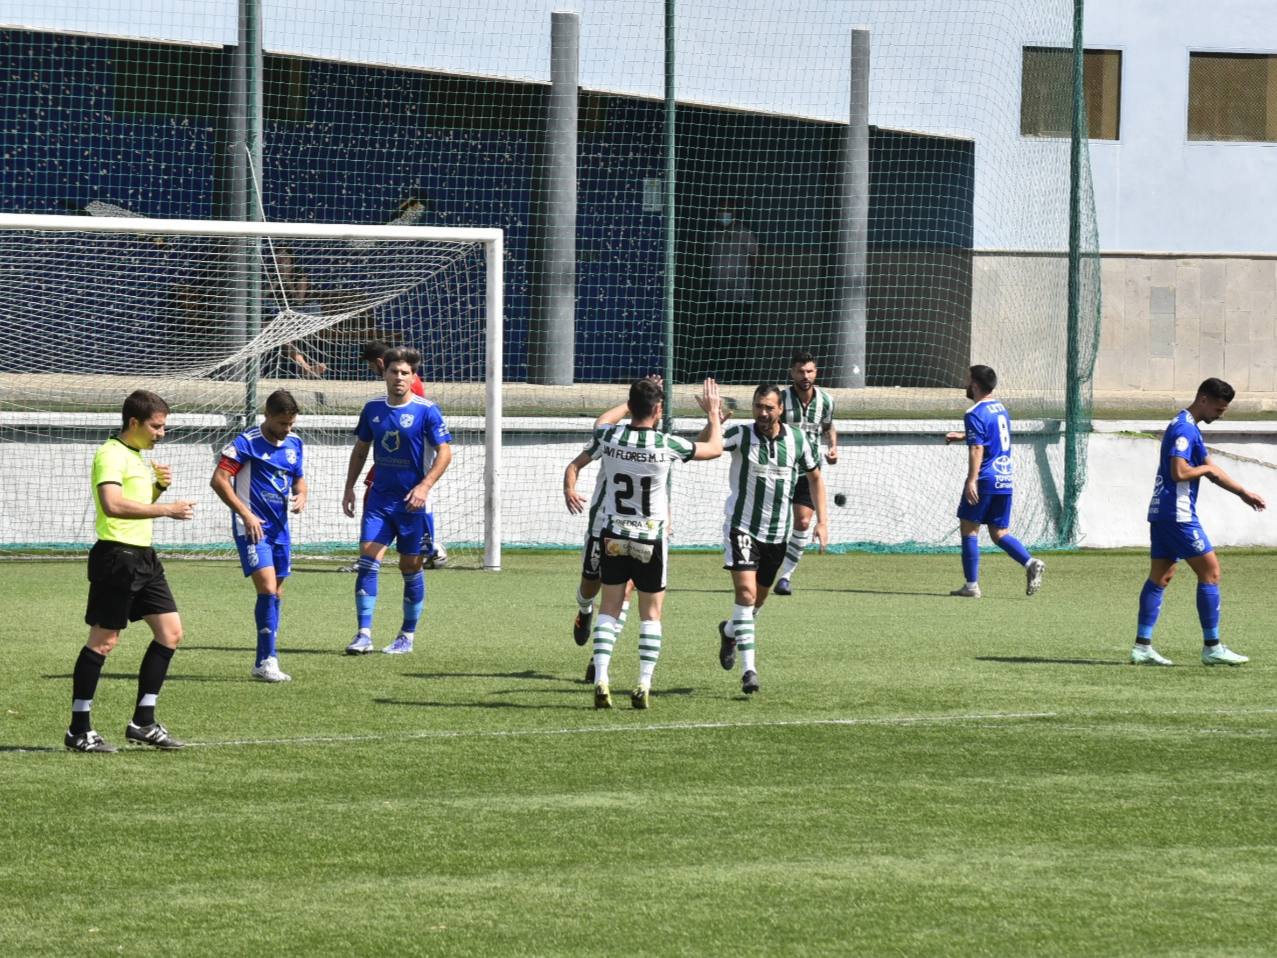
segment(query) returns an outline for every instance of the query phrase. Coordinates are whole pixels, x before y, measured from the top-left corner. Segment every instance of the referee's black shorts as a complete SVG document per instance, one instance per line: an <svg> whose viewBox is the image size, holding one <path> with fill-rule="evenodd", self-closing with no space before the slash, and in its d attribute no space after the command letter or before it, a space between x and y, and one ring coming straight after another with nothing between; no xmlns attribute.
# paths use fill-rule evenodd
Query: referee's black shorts
<svg viewBox="0 0 1277 958"><path fill-rule="evenodd" d="M92 548L88 560L89 595L85 617L86 624L112 630L122 630L131 622L140 620L149 615L177 612L177 607L165 577L163 567L153 548L136 546L107 540L98 540Z"/></svg>

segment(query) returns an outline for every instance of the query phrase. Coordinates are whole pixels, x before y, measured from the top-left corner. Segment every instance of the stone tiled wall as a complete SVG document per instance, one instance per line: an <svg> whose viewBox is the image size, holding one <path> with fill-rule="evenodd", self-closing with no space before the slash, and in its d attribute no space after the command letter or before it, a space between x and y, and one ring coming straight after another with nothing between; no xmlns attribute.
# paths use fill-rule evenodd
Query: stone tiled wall
<svg viewBox="0 0 1277 958"><path fill-rule="evenodd" d="M1123 254L1114 253L1102 255L1102 316L1100 344L1095 373L1095 389L1189 392L1207 376L1221 376L1240 392L1267 393L1277 391L1277 254L1247 257L1217 257Z"/></svg>

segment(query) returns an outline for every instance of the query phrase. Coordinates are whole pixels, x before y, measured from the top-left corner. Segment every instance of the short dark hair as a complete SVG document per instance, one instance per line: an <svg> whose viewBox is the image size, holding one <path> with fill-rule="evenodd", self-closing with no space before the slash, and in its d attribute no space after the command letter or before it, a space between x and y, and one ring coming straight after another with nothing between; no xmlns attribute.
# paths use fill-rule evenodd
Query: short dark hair
<svg viewBox="0 0 1277 958"><path fill-rule="evenodd" d="M366 343L363 348L361 354L361 359L365 362L371 362L383 359L385 353L391 349L390 344L377 338Z"/></svg>
<svg viewBox="0 0 1277 958"><path fill-rule="evenodd" d="M1235 390L1229 383L1219 378L1212 377L1202 381L1197 390L1197 396L1205 396L1217 400L1231 403L1235 396Z"/></svg>
<svg viewBox="0 0 1277 958"><path fill-rule="evenodd" d="M421 362L421 356L415 349L400 346L388 349L379 357L386 367L399 362L405 362L415 371Z"/></svg>
<svg viewBox="0 0 1277 958"><path fill-rule="evenodd" d="M664 401L663 389L655 382L649 378L643 378L633 382L629 390L628 407L632 418L647 418L653 415L657 406Z"/></svg>
<svg viewBox="0 0 1277 958"><path fill-rule="evenodd" d="M155 414L160 413L168 414L171 409L164 399L154 392L139 389L129 394L124 401L122 409L122 429L129 429L130 420L135 419L141 423L149 421Z"/></svg>
<svg viewBox="0 0 1277 958"><path fill-rule="evenodd" d="M773 383L765 383L758 384L753 393L752 401L756 401L766 395L771 394L775 394L779 402L781 395L781 390L779 386Z"/></svg>
<svg viewBox="0 0 1277 958"><path fill-rule="evenodd" d="M971 379L984 391L988 393L993 392L996 388L998 380L996 373L991 367L984 365L972 365L969 369Z"/></svg>
<svg viewBox="0 0 1277 958"><path fill-rule="evenodd" d="M811 363L816 364L816 357L808 350L804 349L795 349L791 356L790 363L790 367Z"/></svg>
<svg viewBox="0 0 1277 958"><path fill-rule="evenodd" d="M265 403L265 412L267 416L282 415L297 415L300 410L299 406L293 395L287 389L278 389L269 395Z"/></svg>

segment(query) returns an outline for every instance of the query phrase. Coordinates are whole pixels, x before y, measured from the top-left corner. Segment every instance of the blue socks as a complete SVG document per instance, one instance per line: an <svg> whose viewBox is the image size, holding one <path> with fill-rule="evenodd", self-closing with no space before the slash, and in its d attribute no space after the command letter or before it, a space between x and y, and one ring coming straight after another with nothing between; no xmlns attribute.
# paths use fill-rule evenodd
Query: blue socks
<svg viewBox="0 0 1277 958"><path fill-rule="evenodd" d="M1219 585L1198 583L1196 601L1199 618L1203 633L1204 644L1208 646L1219 644L1220 599Z"/></svg>
<svg viewBox="0 0 1277 958"><path fill-rule="evenodd" d="M355 600L358 626L359 630L371 629L377 598L379 573L381 565L379 561L361 555L357 562L357 572L355 586Z"/></svg>
<svg viewBox="0 0 1277 958"><path fill-rule="evenodd" d="M962 564L965 581L969 583L978 582L980 556L978 535L964 536L962 540Z"/></svg>
<svg viewBox="0 0 1277 958"><path fill-rule="evenodd" d="M379 575L381 562L361 555L357 562L357 571L355 587L355 598L358 629L371 630L378 592ZM411 634L415 632L424 608L426 591L424 572L403 573L404 584L403 601L403 623L400 631Z"/></svg>
<svg viewBox="0 0 1277 958"><path fill-rule="evenodd" d="M406 633L414 633L423 610L425 599L425 578L422 570L414 573L404 573L403 612L403 623L400 631Z"/></svg>
<svg viewBox="0 0 1277 958"><path fill-rule="evenodd" d="M1198 583L1196 598L1197 609L1205 646L1218 645L1221 600L1219 585ZM1152 634L1160 613L1164 589L1146 580L1140 593L1137 642L1145 644L1151 643Z"/></svg>
<svg viewBox="0 0 1277 958"><path fill-rule="evenodd" d="M1002 537L1002 539L996 544L1022 566L1026 566L1031 559L1031 556L1019 540L1008 534Z"/></svg>
<svg viewBox="0 0 1277 958"><path fill-rule="evenodd" d="M268 594L257 594L254 616L257 630L256 647L256 665L260 666L263 660L276 655L276 641L279 621L280 599L278 595Z"/></svg>
<svg viewBox="0 0 1277 958"><path fill-rule="evenodd" d="M1141 591L1139 601L1139 613L1137 623L1137 643L1151 644L1152 635L1160 613L1164 593L1165 589L1146 579Z"/></svg>

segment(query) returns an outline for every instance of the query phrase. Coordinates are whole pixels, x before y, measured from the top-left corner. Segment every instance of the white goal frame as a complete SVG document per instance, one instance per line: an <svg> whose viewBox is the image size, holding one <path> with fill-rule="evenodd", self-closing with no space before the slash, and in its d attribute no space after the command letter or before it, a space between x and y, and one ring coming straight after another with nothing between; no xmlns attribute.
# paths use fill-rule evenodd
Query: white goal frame
<svg viewBox="0 0 1277 958"><path fill-rule="evenodd" d="M350 240L423 241L482 244L486 261L485 354L484 570L498 572L501 566L501 493L504 302L503 290L503 231L496 228L472 228L162 219L157 218L0 213L0 231L90 232L254 238Z"/></svg>

